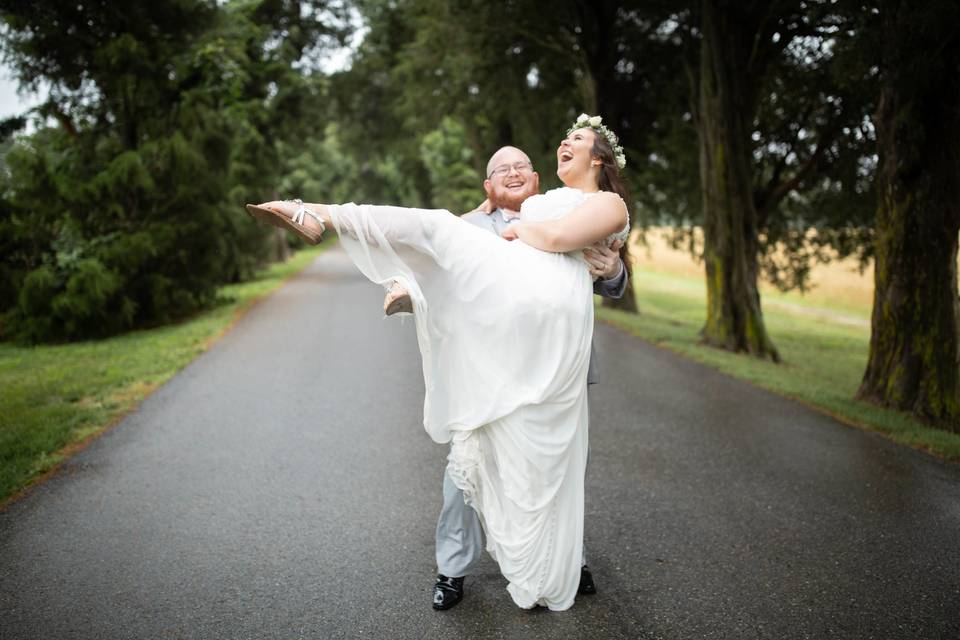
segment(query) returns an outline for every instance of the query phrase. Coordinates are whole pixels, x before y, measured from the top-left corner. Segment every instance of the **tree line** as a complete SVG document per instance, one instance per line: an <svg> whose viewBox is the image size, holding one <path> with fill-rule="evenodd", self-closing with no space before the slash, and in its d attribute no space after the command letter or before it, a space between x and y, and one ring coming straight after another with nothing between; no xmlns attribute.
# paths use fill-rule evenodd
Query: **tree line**
<svg viewBox="0 0 960 640"><path fill-rule="evenodd" d="M241 204L295 194L314 201L366 201L467 210L478 204L486 157L503 143L527 150L547 186L553 186L554 151L562 133L580 111L601 115L618 134L629 158L625 176L633 195L636 225L665 224L706 263L707 305L702 339L711 345L779 362L778 350L764 323L758 284L762 278L783 289L807 288L811 264L838 256L875 262L876 284L869 362L858 395L951 430L960 428L957 255L960 226L960 6L949 0L802 1L660 0L625 2L563 0L544 10L542 3L421 0L296 1L292 0L159 0L118 9L110 2L31 3L0 0L3 57L23 87L49 86L48 99L31 113L0 123L0 335L25 342L87 339L174 320L213 303L218 285L249 277L257 266L281 254L275 234L248 223ZM351 38L356 43L348 67L332 70L324 61ZM702 246L691 239L702 228Z"/></svg>

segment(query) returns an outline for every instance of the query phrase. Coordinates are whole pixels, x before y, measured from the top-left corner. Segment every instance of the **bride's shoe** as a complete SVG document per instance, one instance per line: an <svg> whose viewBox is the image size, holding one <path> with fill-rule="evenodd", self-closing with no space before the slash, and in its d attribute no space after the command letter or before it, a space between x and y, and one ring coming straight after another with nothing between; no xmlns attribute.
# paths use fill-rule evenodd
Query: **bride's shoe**
<svg viewBox="0 0 960 640"><path fill-rule="evenodd" d="M291 218L279 212L256 205L247 204L246 209L251 216L259 220L280 228L290 230L311 245L317 245L322 239L322 235L325 230L325 223L318 215L308 209L300 199L295 199L291 201L299 206ZM319 233L303 224L306 215L312 217L320 227Z"/></svg>
<svg viewBox="0 0 960 640"><path fill-rule="evenodd" d="M409 294L397 281L391 283L384 300L384 314L388 316L398 313L413 313L413 309L412 300Z"/></svg>

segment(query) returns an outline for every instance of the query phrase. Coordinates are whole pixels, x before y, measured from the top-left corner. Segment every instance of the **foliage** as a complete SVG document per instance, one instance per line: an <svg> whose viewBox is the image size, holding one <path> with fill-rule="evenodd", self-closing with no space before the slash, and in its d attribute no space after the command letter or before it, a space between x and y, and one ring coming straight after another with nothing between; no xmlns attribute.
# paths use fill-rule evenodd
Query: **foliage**
<svg viewBox="0 0 960 640"><path fill-rule="evenodd" d="M487 157L502 144L515 144L529 153L546 188L558 185L553 169L557 141L579 112L599 113L619 136L628 154L624 176L635 198L635 226L668 223L686 231L677 237L695 250L692 229L702 223L696 127L701 5L693 0L615 1L562 0L546 11L536 3L417 0L296 1L292 0L163 0L118 11L108 3L28 3L0 0L5 31L2 52L24 87L50 85L50 99L33 114L35 133L24 135L22 117L0 123L0 335L32 341L91 337L164 322L210 303L217 284L247 278L254 266L272 257L272 235L248 221L239 205L250 201L298 195L317 201L349 200L461 209L475 206ZM749 126L750 182L758 212L758 263L764 276L782 289L806 288L810 264L850 254L871 260L874 172L875 51L870 7L859 2L747 3L742 6L767 20L756 54L764 73L755 74ZM354 11L364 34L345 69L327 71L320 64L329 48L346 37Z"/></svg>
<svg viewBox="0 0 960 640"><path fill-rule="evenodd" d="M0 177L0 235L4 248L0 274L1 309L3 336L29 342L100 337L135 327L167 322L211 303L218 284L246 278L268 255L267 233L248 221L241 207L244 201L261 200L283 169L278 161L277 144L302 128L304 104L314 90L308 77L294 65L334 32L324 26L320 15L301 2L236 2L223 6L206 1L167 1L134 5L120 12L108 3L59 4L5 3L1 12L9 34L2 51L24 85L49 82L49 100L37 110L37 132L17 139L4 157L5 170Z"/></svg>
<svg viewBox="0 0 960 640"><path fill-rule="evenodd" d="M803 3L746 3L739 9L764 27L752 43L750 68L735 70L745 86L746 106L755 112L748 120L751 183L757 216L758 261L762 276L781 290L806 289L811 264L856 254L864 264L872 258L873 171L875 167L874 135L868 118L875 106L868 69L854 54L854 44L862 40L864 28L844 9L828 2ZM659 116L637 194L641 220L657 225L670 224L678 227L676 242L694 248L693 230L703 223L698 179L699 159L696 154L697 98L699 90L694 80L699 63L700 10L693 2L663 23L657 33L676 45L664 52L679 59L679 71L665 77L674 79L659 86Z"/></svg>
<svg viewBox="0 0 960 640"><path fill-rule="evenodd" d="M420 150L423 163L427 170L431 185L431 203L433 207L458 212L471 211L482 199L483 192L479 186L483 181L483 177L471 162L473 153L466 144L466 133L463 125L448 117L442 120L439 127L423 137Z"/></svg>

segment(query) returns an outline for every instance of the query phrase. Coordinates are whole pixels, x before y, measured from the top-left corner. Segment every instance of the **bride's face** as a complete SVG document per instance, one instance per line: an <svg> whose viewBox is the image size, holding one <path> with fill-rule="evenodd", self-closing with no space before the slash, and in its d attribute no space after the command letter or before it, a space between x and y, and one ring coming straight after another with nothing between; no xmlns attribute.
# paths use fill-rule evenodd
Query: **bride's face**
<svg viewBox="0 0 960 640"><path fill-rule="evenodd" d="M592 153L596 133L591 128L581 128L573 131L561 142L557 150L557 176L566 184L576 183L579 177L591 172L591 163L594 159Z"/></svg>

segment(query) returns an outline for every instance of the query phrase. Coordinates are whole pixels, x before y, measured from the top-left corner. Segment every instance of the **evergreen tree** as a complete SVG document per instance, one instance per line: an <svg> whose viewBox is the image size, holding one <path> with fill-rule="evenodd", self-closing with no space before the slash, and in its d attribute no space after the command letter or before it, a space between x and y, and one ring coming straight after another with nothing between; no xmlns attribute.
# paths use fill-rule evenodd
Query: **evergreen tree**
<svg viewBox="0 0 960 640"><path fill-rule="evenodd" d="M868 141L860 128L869 103L861 87L831 71L832 51L840 33L850 33L850 23L829 3L745 2L705 0L700 5L701 40L695 118L700 146L699 156L707 288L707 319L701 335L708 344L779 361L779 356L765 328L757 283L762 270L780 288L803 287L811 259L824 259L823 246L834 245L842 251L868 253L870 234L864 231L868 187L857 175ZM774 252L785 249L786 260L778 260ZM820 228L815 236L808 233L815 224Z"/></svg>
<svg viewBox="0 0 960 640"><path fill-rule="evenodd" d="M294 65L315 53L323 37L339 35L324 25L318 5L300 2L233 2L169 1L134 4L119 12L113 3L3 3L0 12L9 32L2 51L23 85L42 81L50 85L49 98L37 113L56 122L19 141L6 156L7 172L0 188L0 223L7 246L0 272L0 289L18 293L0 302L3 335L27 341L87 338L167 321L211 303L218 284L246 277L268 254L267 232L250 223L240 205L272 188L282 168L276 150L282 139L296 134L312 92L310 80Z"/></svg>
<svg viewBox="0 0 960 640"><path fill-rule="evenodd" d="M431 195L432 206L460 213L472 210L483 198L483 176L477 172L472 161L472 153L470 147L466 144L464 127L458 122L449 117L442 120L439 127L422 138L421 155L428 172L432 186Z"/></svg>

